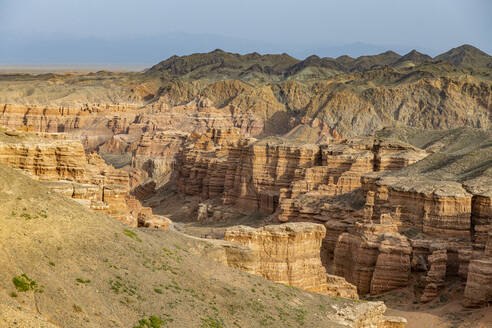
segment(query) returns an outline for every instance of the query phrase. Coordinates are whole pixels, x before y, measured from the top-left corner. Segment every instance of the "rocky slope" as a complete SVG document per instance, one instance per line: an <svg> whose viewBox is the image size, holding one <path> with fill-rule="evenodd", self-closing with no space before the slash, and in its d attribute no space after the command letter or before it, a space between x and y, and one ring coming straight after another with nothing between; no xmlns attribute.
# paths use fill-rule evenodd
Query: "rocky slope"
<svg viewBox="0 0 492 328"><path fill-rule="evenodd" d="M253 135L285 133L299 123L308 123L315 127L331 129L345 136L368 135L381 128L398 124L422 128L445 129L467 126L482 128L491 127L491 83L464 74L454 77L443 75L420 77L414 73L399 72L388 68L362 73L348 74L315 83L289 81L272 84L254 86L237 81L220 81L207 84L194 82L170 81L161 89L154 91L156 99L143 107L137 102L109 106L91 105L69 106L56 102L44 101L39 105L20 105L21 99L7 99L0 116L0 124L14 128L25 126L42 132L62 132L77 129L96 146L108 139L113 134L135 134L138 130L149 131L161 128L164 123L181 130L187 126L189 130L201 125L209 127L238 127ZM133 131L129 131L129 123L136 124ZM92 135L84 130L94 131L97 135Z"/></svg>
<svg viewBox="0 0 492 328"><path fill-rule="evenodd" d="M218 80L224 79L259 80L280 80L288 78L305 78L308 73L315 74L316 78L332 76L336 74L351 72L361 72L380 67L389 66L398 66L403 62L410 62L414 65L426 62L437 61L443 61L458 67L489 68L492 61L489 55L470 45L464 45L437 56L433 59L427 55L419 53L414 50L403 56L391 51L386 52L376 55L353 58L346 56L341 56L337 58L321 58L315 55L309 57L301 61L284 54L278 55L262 55L255 53L243 55L228 53L218 49L206 54L196 54L180 57L174 56L153 66L144 73L149 76L157 76L162 79L167 80L182 78L189 80L199 80L203 79Z"/></svg>
<svg viewBox="0 0 492 328"><path fill-rule="evenodd" d="M403 323L383 317L385 306L380 302L359 302L309 293L270 282L259 277L238 272L190 253L202 248L209 248L207 241L191 238L172 231L142 230L130 229L103 214L93 212L58 193L52 193L40 183L0 164L0 197L2 201L0 220L0 275L5 278L0 281L0 326L37 327L133 327L141 320L161 323L168 327L199 326L238 326L259 327L265 324L288 326L305 325L315 327L404 327ZM36 213L45 213L42 217L34 217ZM30 214L32 218L28 220L24 214Z"/></svg>

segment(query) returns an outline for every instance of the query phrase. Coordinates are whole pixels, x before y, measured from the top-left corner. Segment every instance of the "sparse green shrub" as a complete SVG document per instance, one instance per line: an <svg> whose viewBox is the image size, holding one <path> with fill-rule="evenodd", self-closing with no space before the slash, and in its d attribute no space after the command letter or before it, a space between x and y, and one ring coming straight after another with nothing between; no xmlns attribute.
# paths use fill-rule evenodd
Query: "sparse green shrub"
<svg viewBox="0 0 492 328"><path fill-rule="evenodd" d="M368 301L361 299L357 299L352 301L355 303L367 303Z"/></svg>
<svg viewBox="0 0 492 328"><path fill-rule="evenodd" d="M142 241L135 232L128 229L125 229L123 232L125 235L139 242L143 242Z"/></svg>
<svg viewBox="0 0 492 328"><path fill-rule="evenodd" d="M176 293L180 293L182 290L181 286L175 281L173 279L172 283L169 284L164 287L167 290L171 290Z"/></svg>
<svg viewBox="0 0 492 328"><path fill-rule="evenodd" d="M123 281L121 277L117 276L115 277L119 280L110 280L109 282L111 290L113 290L116 294L125 293L130 296L135 296L140 297L137 293L137 287L128 282Z"/></svg>
<svg viewBox="0 0 492 328"><path fill-rule="evenodd" d="M169 249L164 247L163 250L166 254L169 257L174 260L178 263L181 263L182 259L182 257L178 254L177 250L174 251L169 250ZM177 249L182 249L180 248L178 248L179 246L178 247L177 245Z"/></svg>
<svg viewBox="0 0 492 328"><path fill-rule="evenodd" d="M174 244L174 246L175 248L184 252L189 253L189 251L181 246L181 245L178 244Z"/></svg>
<svg viewBox="0 0 492 328"><path fill-rule="evenodd" d="M12 297L16 297L19 295L15 292L11 292L10 295Z"/></svg>
<svg viewBox="0 0 492 328"><path fill-rule="evenodd" d="M227 293L234 295L236 295L236 292L227 287L223 287L226 292L227 290Z"/></svg>
<svg viewBox="0 0 492 328"><path fill-rule="evenodd" d="M92 281L88 279L86 280L85 280L81 278L76 278L76 282L84 284L87 284L91 282Z"/></svg>
<svg viewBox="0 0 492 328"><path fill-rule="evenodd" d="M266 316L259 321L260 326L272 326L274 324L275 318L274 319L271 315L267 314Z"/></svg>
<svg viewBox="0 0 492 328"><path fill-rule="evenodd" d="M200 327L201 328L222 328L224 327L224 323L222 319L220 318L213 318L209 316L210 317L205 318L201 318L202 323Z"/></svg>
<svg viewBox="0 0 492 328"><path fill-rule="evenodd" d="M244 309L242 305L241 304L237 304L231 303L233 304L228 304L227 307L228 310L231 315L234 315L239 311Z"/></svg>
<svg viewBox="0 0 492 328"><path fill-rule="evenodd" d="M20 216L26 219L27 220L28 220L32 219L31 215L28 213L22 213Z"/></svg>
<svg viewBox="0 0 492 328"><path fill-rule="evenodd" d="M305 317L307 313L308 312L304 309L298 308L287 305L285 305L284 308L277 306L275 307L278 313L279 319L284 322L289 318L289 317L294 319L297 322L298 326L303 326L304 324Z"/></svg>
<svg viewBox="0 0 492 328"><path fill-rule="evenodd" d="M174 321L173 319L168 316L170 315L163 315L166 317L163 319L154 315L153 315L146 319L144 318L139 320L139 325L132 327L135 328L159 328L165 323Z"/></svg>
<svg viewBox="0 0 492 328"><path fill-rule="evenodd" d="M22 275L14 277L12 281L18 292L26 292L32 290L36 291L37 289L37 285L36 281L31 279L24 273Z"/></svg>
<svg viewBox="0 0 492 328"><path fill-rule="evenodd" d="M307 313L308 312L304 309L298 308L292 308L292 314L294 318L294 319L298 324L299 326L303 326L304 324L305 317Z"/></svg>
<svg viewBox="0 0 492 328"><path fill-rule="evenodd" d="M49 265L50 265L54 267L55 265L55 263L51 261L50 260Z"/></svg>
<svg viewBox="0 0 492 328"><path fill-rule="evenodd" d="M252 299L251 302L248 302L247 305L249 307L255 312L262 312L265 310L265 306L259 301L255 299Z"/></svg>
<svg viewBox="0 0 492 328"><path fill-rule="evenodd" d="M156 288L155 287L154 291L159 294L163 294L163 293L162 289Z"/></svg>

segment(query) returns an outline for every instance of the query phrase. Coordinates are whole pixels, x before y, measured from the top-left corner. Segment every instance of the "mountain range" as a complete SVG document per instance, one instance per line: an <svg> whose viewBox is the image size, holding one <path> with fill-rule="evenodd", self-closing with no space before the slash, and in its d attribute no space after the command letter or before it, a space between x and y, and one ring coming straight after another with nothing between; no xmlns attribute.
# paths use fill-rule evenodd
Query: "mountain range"
<svg viewBox="0 0 492 328"><path fill-rule="evenodd" d="M456 68L478 70L492 68L492 57L479 49L469 45L464 45L452 49L433 58L414 50L402 56L393 51L389 51L376 55L368 55L355 58L346 55L335 58L327 57L322 58L312 55L303 60L299 60L285 53L274 55L261 55L256 52L244 55L231 53L218 49L208 53L198 53L186 56L173 56L153 66L145 72L145 76L158 76L162 79L169 80L180 78L184 78L193 80L205 78L213 80L236 79L245 81L257 79L266 80L270 79L274 81L286 79L295 76L302 80L311 79L330 78L338 74L345 73L363 72L386 67L405 69L428 63L437 65L433 68L452 70ZM454 67L445 66L450 64Z"/></svg>

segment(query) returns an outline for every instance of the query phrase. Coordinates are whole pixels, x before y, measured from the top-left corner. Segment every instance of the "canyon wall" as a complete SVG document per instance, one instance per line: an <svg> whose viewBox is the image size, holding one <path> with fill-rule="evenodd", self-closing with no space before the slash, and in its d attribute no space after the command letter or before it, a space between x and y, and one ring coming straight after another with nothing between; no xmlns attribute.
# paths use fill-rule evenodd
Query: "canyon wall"
<svg viewBox="0 0 492 328"><path fill-rule="evenodd" d="M95 153L86 155L80 141L67 139L67 135L61 134L40 133L36 134L14 131L0 132L0 163L22 170L32 178L44 182L50 189L59 192L92 209L105 213L126 224L133 226L151 224L146 222L152 222L154 227L160 225L166 229L170 224L166 218L154 216L150 208L144 208L139 201L129 194L130 190L128 173L108 165Z"/></svg>
<svg viewBox="0 0 492 328"><path fill-rule="evenodd" d="M330 197L350 192L361 187L361 176L365 173L377 170L397 169L415 162L426 156L425 152L403 143L390 143L369 138L344 140L332 139L326 144L304 144L279 138L268 138L258 141L253 138L243 138L234 130L225 131L210 129L206 134L190 136L183 151L176 156L175 180L178 190L189 195L197 195L206 200L221 195L223 204L236 206L250 212L256 211L271 214L280 208L279 221L288 221L290 216L298 219L301 205L296 203L296 196L319 190L323 195Z"/></svg>
<svg viewBox="0 0 492 328"><path fill-rule="evenodd" d="M348 227L340 234L334 250L334 259L335 273L346 278L348 282L355 284L360 294L370 293L375 294L391 289L408 285L409 274L423 272L420 278L423 286L421 302L429 302L438 296L448 277L459 277L466 281L465 298L465 306L483 305L491 300L491 295L487 288L478 289L490 280L489 264L490 254L490 236L492 229L490 211L490 183L485 177L462 184L451 181L420 180L419 177L408 178L376 173L364 175L362 182L362 189L365 195L365 204L360 214L360 222L356 224L355 229ZM391 259L398 264L396 270L391 268ZM390 254L384 254L383 248L388 248ZM381 279L377 277L378 272L385 276ZM377 266L386 263L380 271ZM410 236L408 240L400 232Z"/></svg>
<svg viewBox="0 0 492 328"><path fill-rule="evenodd" d="M364 190L372 190L374 194L374 200L373 215L376 216L388 209L399 206L401 211L401 218L404 223L415 227L429 235L439 236L446 235L459 238L471 239L472 194L466 191L460 183L452 181L434 181L417 177L408 178L404 177L386 177L376 178L372 175L364 178Z"/></svg>
<svg viewBox="0 0 492 328"><path fill-rule="evenodd" d="M410 276L418 272L423 287L421 300L427 302L437 297L447 277L459 277L466 280L469 274L468 267L477 270L476 261L482 261L490 220L490 195L482 187L488 184L483 181L462 183L451 181L437 181L417 176L403 177L391 174L426 157L428 152L398 141L375 138L329 139L320 144L300 144L285 138L267 138L260 141L242 137L236 130L230 129L226 131L210 129L207 133L191 135L185 142L183 151L177 154L173 179L178 190L187 195L199 196L203 200L215 200L212 220L220 206L230 206L244 213L262 212L268 216L270 222L301 221L320 223L326 228L326 234L321 243L321 261L327 269L357 286L359 293L376 295L410 284ZM207 210L197 213L200 220L209 219L210 211L207 204ZM470 286L474 284L471 277Z"/></svg>

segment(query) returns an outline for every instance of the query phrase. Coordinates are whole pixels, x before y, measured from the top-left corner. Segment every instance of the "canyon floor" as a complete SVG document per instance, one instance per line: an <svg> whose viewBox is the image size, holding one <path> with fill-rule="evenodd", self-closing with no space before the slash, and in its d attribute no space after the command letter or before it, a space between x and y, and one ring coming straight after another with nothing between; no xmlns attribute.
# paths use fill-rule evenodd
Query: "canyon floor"
<svg viewBox="0 0 492 328"><path fill-rule="evenodd" d="M415 51L402 56L390 51L375 56L295 59L287 55L233 54L218 49L209 53L169 58L141 72L13 72L0 74L0 265L0 326L11 327L290 327L421 328L492 327L492 56L465 44L433 58Z"/></svg>

